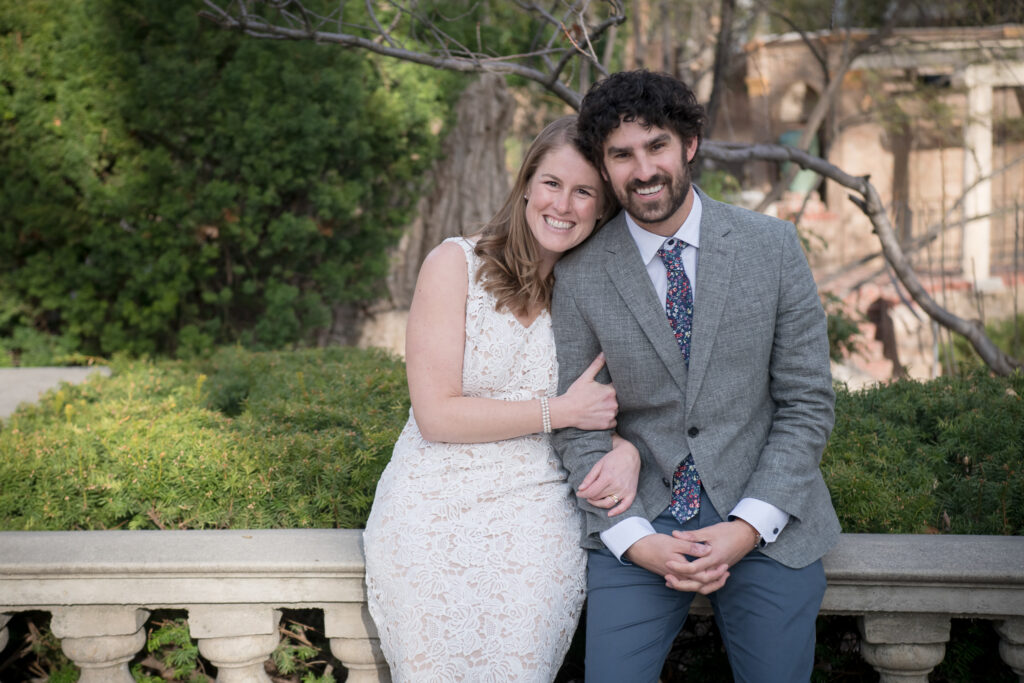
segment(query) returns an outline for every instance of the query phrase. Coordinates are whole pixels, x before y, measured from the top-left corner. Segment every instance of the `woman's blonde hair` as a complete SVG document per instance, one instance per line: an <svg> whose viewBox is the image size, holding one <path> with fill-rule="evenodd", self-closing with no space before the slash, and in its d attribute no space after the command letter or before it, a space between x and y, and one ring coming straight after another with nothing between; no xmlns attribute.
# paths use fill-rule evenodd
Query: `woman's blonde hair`
<svg viewBox="0 0 1024 683"><path fill-rule="evenodd" d="M525 196L535 173L549 151L571 144L586 159L577 140L577 116L571 115L556 120L544 128L529 147L512 189L502 207L484 227L474 251L483 261L477 273L477 279L482 282L485 289L496 297L498 310L509 310L517 315L524 314L538 306L549 308L554 279L553 273L541 278L539 272L541 263L540 250L527 222ZM610 192L602 186L600 216L596 230L614 214L615 203Z"/></svg>

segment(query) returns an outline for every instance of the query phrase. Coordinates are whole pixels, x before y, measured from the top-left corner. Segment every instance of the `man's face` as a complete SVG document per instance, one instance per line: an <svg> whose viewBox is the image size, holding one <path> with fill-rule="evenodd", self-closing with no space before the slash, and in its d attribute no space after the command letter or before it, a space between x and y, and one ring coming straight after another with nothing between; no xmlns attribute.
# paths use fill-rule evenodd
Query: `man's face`
<svg viewBox="0 0 1024 683"><path fill-rule="evenodd" d="M668 236L674 233L686 218L692 205L690 198L691 176L687 165L697 151L697 139L684 143L676 132L653 126L648 128L640 123L624 121L609 134L603 145L603 171L620 203L639 225L653 233Z"/></svg>

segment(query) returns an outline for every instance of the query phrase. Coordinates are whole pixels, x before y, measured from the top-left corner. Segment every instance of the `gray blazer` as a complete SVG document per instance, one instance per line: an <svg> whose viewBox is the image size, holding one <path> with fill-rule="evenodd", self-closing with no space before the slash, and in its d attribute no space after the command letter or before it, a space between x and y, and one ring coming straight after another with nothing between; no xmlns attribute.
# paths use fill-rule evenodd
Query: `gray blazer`
<svg viewBox="0 0 1024 683"><path fill-rule="evenodd" d="M607 355L605 377L614 382L620 407L617 431L638 446L642 460L637 499L626 514L613 518L583 501L583 547L602 548L597 534L629 516L654 518L670 504L672 472L687 453L692 453L707 494L723 519L744 496L766 501L791 514L790 524L763 552L786 566L800 568L822 557L837 541L840 527L818 465L835 418L825 317L807 261L792 224L713 200L701 193L703 208L689 370L686 365L622 213L557 264L552 312L559 367L559 393L564 392L601 350ZM555 433L553 443L576 489L591 466L610 449L610 432L566 428Z"/></svg>

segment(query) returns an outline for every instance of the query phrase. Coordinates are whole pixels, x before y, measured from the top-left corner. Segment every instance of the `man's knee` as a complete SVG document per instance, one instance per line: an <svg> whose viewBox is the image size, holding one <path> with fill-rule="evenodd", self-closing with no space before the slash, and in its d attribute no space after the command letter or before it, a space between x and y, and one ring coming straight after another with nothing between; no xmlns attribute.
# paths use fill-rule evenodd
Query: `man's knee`
<svg viewBox="0 0 1024 683"><path fill-rule="evenodd" d="M740 579L712 599L716 617L736 680L763 683L808 681L813 667L815 639L815 624L825 587L824 573L820 561L802 569L787 568L761 555L750 571L735 572L729 580Z"/></svg>
<svg viewBox="0 0 1024 683"><path fill-rule="evenodd" d="M676 592L666 587L663 579L637 566L620 564L611 554L604 551L592 551L590 556L586 616L586 680L590 683L629 681L657 681L669 650L686 617L693 594Z"/></svg>

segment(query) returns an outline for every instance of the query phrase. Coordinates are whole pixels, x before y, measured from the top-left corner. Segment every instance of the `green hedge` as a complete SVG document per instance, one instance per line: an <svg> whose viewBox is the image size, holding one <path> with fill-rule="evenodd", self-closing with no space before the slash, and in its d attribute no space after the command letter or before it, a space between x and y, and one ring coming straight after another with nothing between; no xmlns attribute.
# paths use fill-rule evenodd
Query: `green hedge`
<svg viewBox="0 0 1024 683"><path fill-rule="evenodd" d="M114 375L49 393L44 400L13 415L0 433L0 528L11 530L143 528L204 528L359 527L365 522L377 481L409 410L403 364L383 353L341 348L328 350L282 353L251 353L235 349L223 350L205 361L114 361Z"/></svg>
<svg viewBox="0 0 1024 683"><path fill-rule="evenodd" d="M403 363L382 353L344 348L291 352L254 353L232 348L200 361L114 361L114 375L51 392L41 403L18 411L0 431L0 529L361 527L369 510L376 483L409 410ZM898 382L866 391L837 390L837 423L821 465L846 532L1021 534L1024 530L1024 374L1005 379L978 374L964 378Z"/></svg>
<svg viewBox="0 0 1024 683"><path fill-rule="evenodd" d="M963 378L942 378L928 382L902 381L856 393L841 388L837 396L837 422L821 464L845 532L909 533L1024 534L1024 394L1024 373L1008 378L995 378L979 373Z"/></svg>

